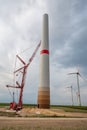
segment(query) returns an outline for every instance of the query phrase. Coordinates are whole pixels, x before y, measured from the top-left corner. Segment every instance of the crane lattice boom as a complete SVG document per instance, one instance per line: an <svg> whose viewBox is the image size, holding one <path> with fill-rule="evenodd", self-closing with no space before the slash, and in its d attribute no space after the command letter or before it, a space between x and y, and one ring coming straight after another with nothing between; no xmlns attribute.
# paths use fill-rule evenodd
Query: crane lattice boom
<svg viewBox="0 0 87 130"><path fill-rule="evenodd" d="M16 55L17 57L21 62L24 66L16 70L16 71L13 72L16 73L22 70L22 81L21 81L21 85L18 83L18 81L16 81L16 84L17 86L6 85L6 87L11 87L11 88L20 88L20 96L19 96L19 100L17 105L16 110L19 110L22 109L22 97L23 97L23 89L25 84L25 80L26 80L27 68L28 68L28 66L31 64L32 61L35 56L41 44L41 42L37 46L33 54L32 55L27 64L24 61L19 55ZM14 105L12 106L12 103L11 106L13 107ZM14 108L13 108L14 109Z"/></svg>

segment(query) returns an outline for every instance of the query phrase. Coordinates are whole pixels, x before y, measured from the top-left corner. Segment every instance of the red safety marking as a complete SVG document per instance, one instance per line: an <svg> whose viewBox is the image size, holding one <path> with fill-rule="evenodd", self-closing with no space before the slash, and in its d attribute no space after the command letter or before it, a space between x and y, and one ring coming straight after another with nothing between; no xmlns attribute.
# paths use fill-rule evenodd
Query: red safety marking
<svg viewBox="0 0 87 130"><path fill-rule="evenodd" d="M45 54L43 53L48 54L49 54L49 51L47 50L43 50L39 53L41 54Z"/></svg>

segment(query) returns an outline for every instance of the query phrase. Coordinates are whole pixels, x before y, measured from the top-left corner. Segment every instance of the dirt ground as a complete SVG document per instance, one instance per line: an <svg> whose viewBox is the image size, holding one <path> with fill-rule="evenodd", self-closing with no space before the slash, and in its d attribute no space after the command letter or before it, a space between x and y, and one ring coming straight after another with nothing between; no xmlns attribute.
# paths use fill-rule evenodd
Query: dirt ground
<svg viewBox="0 0 87 130"><path fill-rule="evenodd" d="M45 109L31 108L25 108L20 111L22 112L19 112L19 116L20 114L22 117L26 117L30 116L28 117L32 116L45 117L43 116L56 117L74 117L78 118L79 117L83 118L87 118L87 113L75 112L66 112L62 109Z"/></svg>
<svg viewBox="0 0 87 130"><path fill-rule="evenodd" d="M0 130L87 130L87 118L15 118L9 117L11 118L7 117L0 117Z"/></svg>

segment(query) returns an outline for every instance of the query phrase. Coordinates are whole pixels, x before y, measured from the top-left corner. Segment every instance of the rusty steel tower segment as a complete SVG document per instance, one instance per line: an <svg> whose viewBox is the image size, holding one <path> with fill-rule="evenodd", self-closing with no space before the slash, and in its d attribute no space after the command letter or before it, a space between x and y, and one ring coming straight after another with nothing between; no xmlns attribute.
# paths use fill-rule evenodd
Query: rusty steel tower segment
<svg viewBox="0 0 87 130"><path fill-rule="evenodd" d="M42 34L41 43L40 58L40 74L39 81L38 96L38 108L46 108L44 109L48 108L46 109L50 108L50 81L49 66L49 29L48 18L48 14L44 14L43 16L42 25Z"/></svg>

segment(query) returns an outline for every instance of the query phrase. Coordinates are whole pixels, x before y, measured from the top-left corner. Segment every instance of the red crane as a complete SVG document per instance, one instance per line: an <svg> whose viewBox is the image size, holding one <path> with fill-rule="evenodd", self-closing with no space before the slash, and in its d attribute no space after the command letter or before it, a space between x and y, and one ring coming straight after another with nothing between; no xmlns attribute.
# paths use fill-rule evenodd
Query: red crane
<svg viewBox="0 0 87 130"><path fill-rule="evenodd" d="M35 56L37 51L39 48L41 44L41 41L37 46L34 52L28 62L29 63L25 63L25 61L23 61L23 59L18 55L16 55L19 60L20 60L23 65L24 66L20 68L13 72L16 74L17 72L21 72L22 73L22 77L21 84L18 83L18 81L16 81L16 86L5 85L7 86L5 87L18 88L20 89L20 92L18 104L17 105L14 101L10 103L10 109L17 110L23 109L22 108L22 103L23 91L25 83L26 76L27 72L27 69L30 64Z"/></svg>

